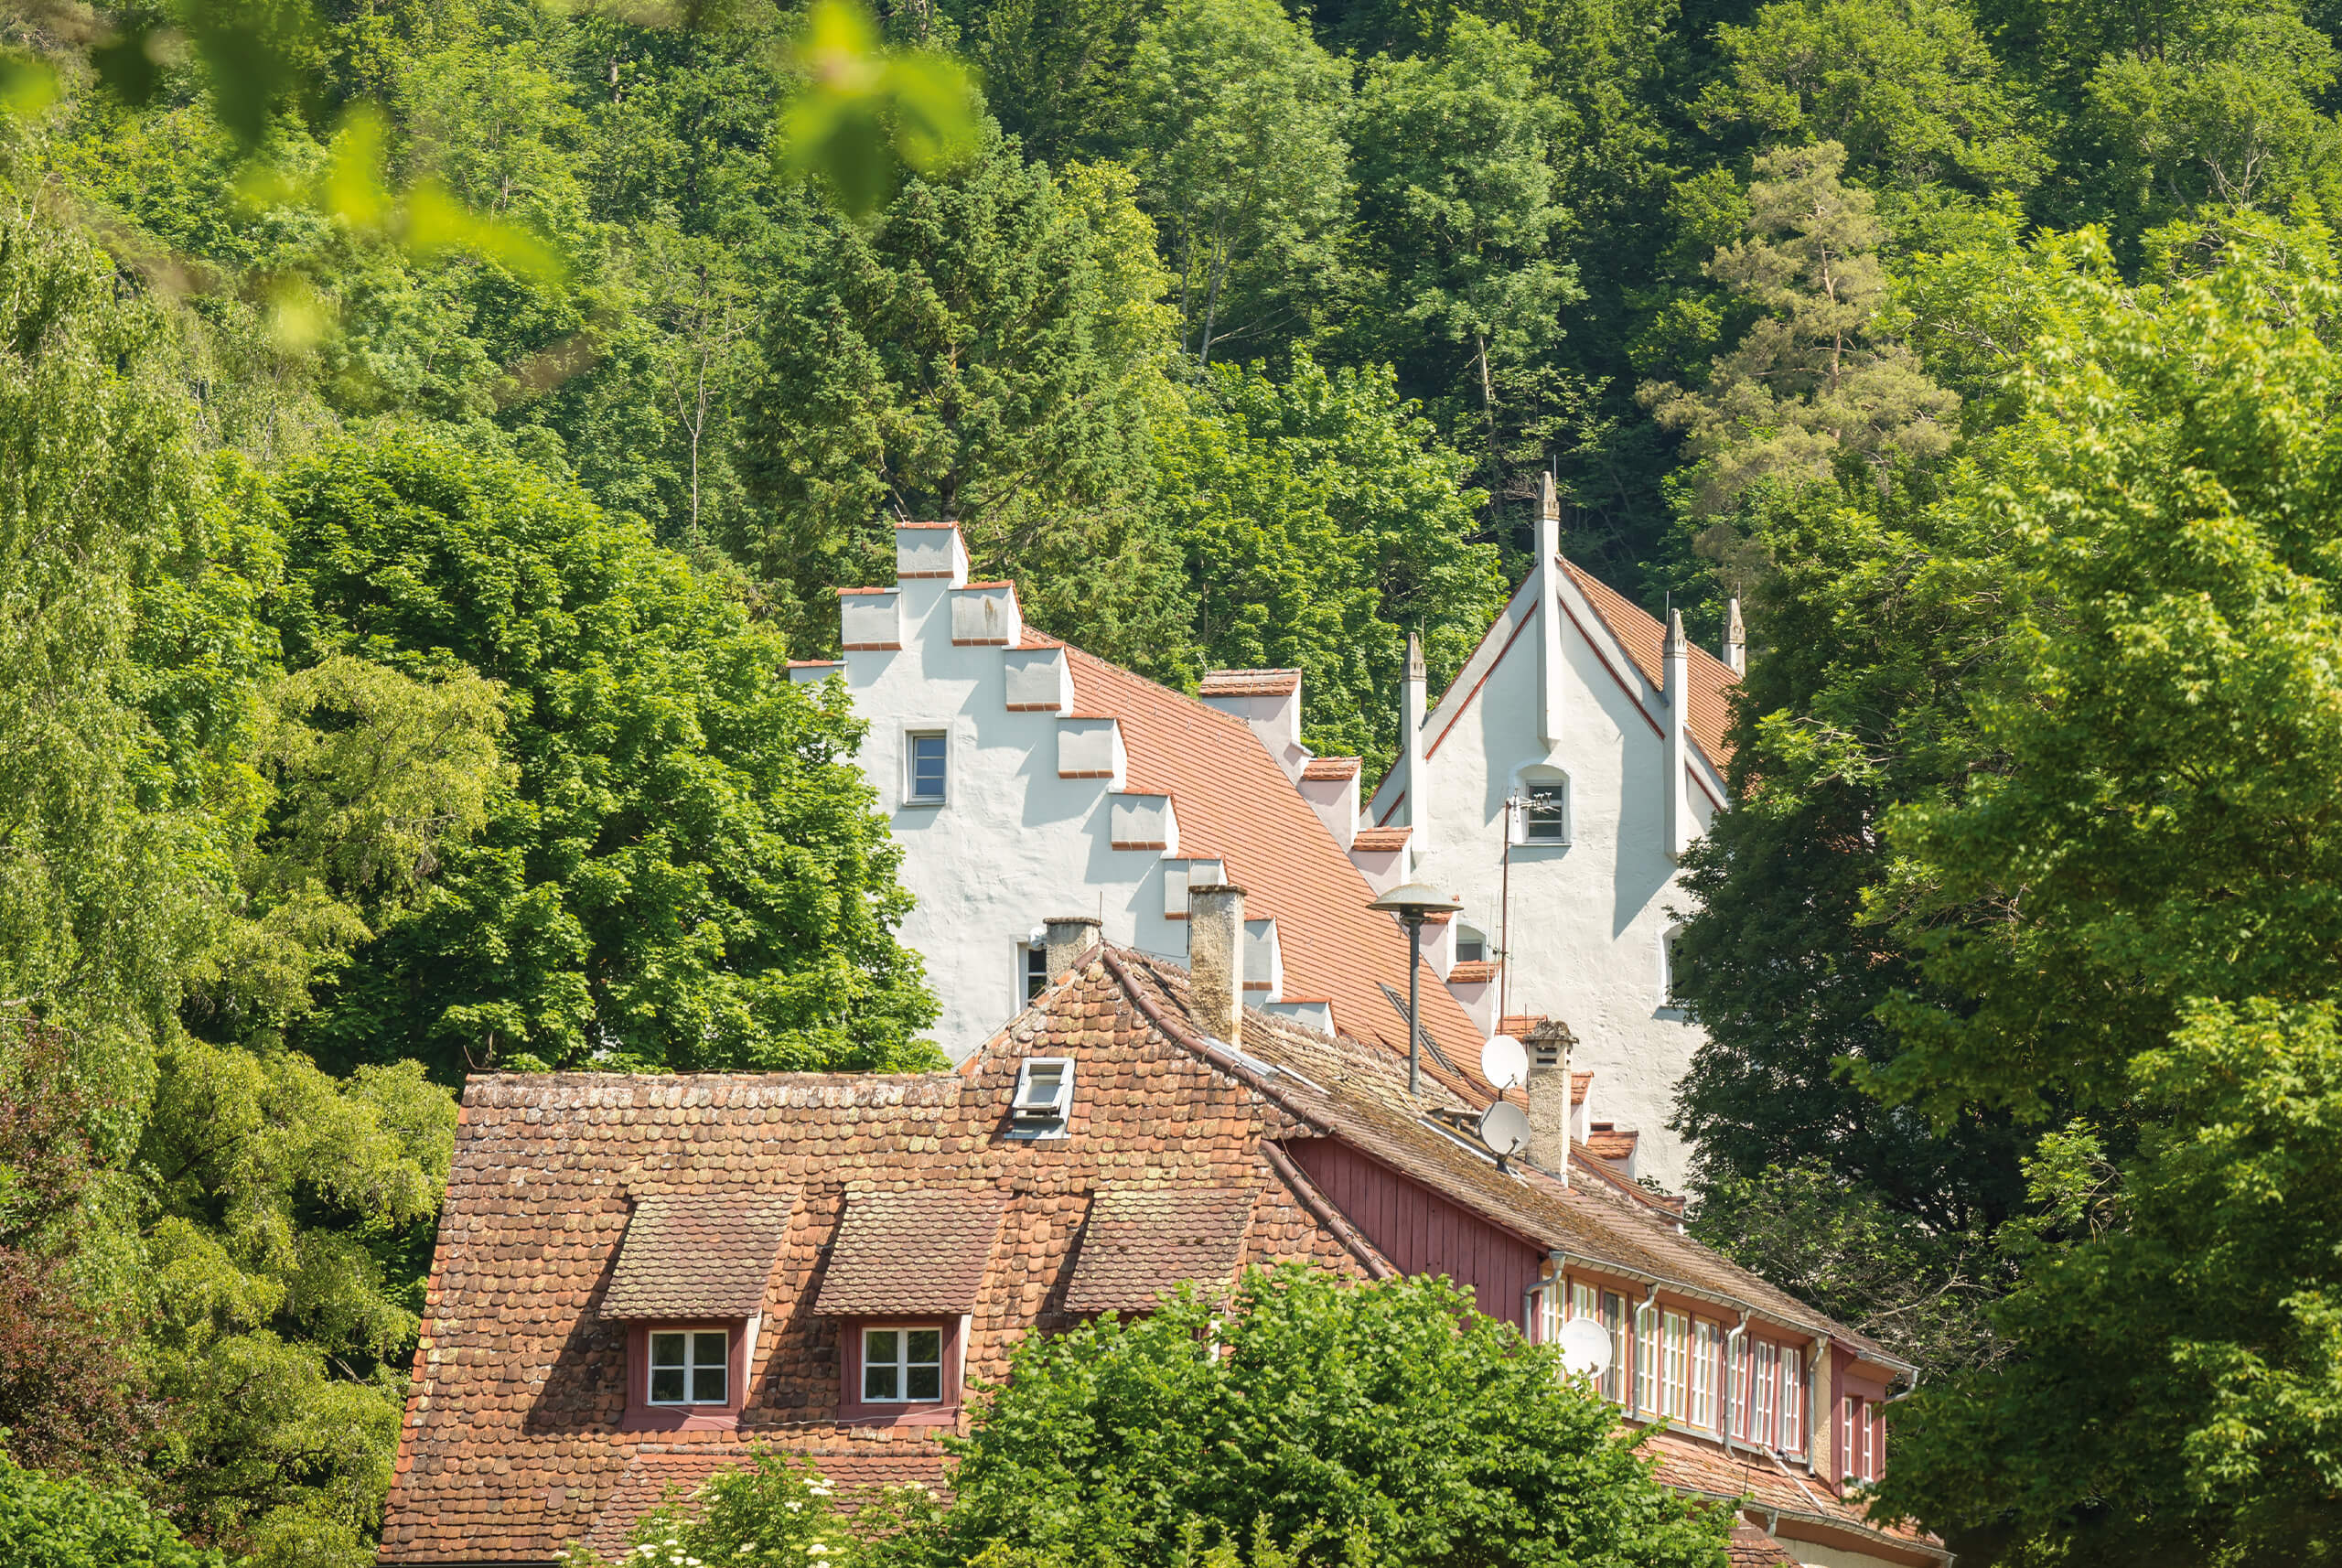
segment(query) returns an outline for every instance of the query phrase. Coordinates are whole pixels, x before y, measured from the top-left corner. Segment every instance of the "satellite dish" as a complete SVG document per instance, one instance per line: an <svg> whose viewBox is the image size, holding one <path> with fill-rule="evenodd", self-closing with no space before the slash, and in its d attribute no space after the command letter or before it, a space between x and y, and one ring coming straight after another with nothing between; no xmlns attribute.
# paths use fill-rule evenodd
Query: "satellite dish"
<svg viewBox="0 0 2342 1568"><path fill-rule="evenodd" d="M1525 1082L1528 1072L1528 1055L1519 1040L1500 1033L1491 1036L1481 1051L1480 1061L1483 1076L1488 1083L1499 1092Z"/></svg>
<svg viewBox="0 0 2342 1568"><path fill-rule="evenodd" d="M1477 1127L1480 1140L1500 1158L1526 1153L1531 1142L1531 1127L1527 1114L1520 1107L1507 1101L1498 1101L1483 1113Z"/></svg>
<svg viewBox="0 0 2342 1568"><path fill-rule="evenodd" d="M1566 1369L1573 1373L1591 1378L1598 1377L1609 1369L1613 1352L1610 1334L1601 1324L1592 1318L1574 1318L1563 1325L1558 1340L1561 1358Z"/></svg>

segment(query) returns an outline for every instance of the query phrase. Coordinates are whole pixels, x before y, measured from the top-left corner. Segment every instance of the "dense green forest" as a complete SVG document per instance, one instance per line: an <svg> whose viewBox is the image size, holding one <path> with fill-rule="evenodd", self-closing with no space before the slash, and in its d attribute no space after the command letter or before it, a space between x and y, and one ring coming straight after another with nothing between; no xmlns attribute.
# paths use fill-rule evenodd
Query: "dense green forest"
<svg viewBox="0 0 2342 1568"><path fill-rule="evenodd" d="M897 1068L930 1063L929 998L844 700L781 671L833 643L833 587L885 579L892 520L952 516L1037 624L1176 685L1218 664L1303 667L1310 744L1389 762L1406 631L1421 628L1439 682L1526 568L1527 505L1553 473L1574 558L1709 638L1736 592L1755 640L1730 813L1693 857L1681 990L1711 1037L1682 1096L1700 1233L1928 1368L1898 1420L1887 1502L1952 1535L1969 1562L2326 1562L2342 1532L2332 1432L2342 1387L2337 805L2342 766L2342 298L2325 218L2342 188L2335 11L2290 0L1493 0L919 2L870 19L787 5L18 0L0 34L0 1518L39 1521L47 1563L211 1561L338 1568L371 1559L462 1075L489 1067Z"/></svg>

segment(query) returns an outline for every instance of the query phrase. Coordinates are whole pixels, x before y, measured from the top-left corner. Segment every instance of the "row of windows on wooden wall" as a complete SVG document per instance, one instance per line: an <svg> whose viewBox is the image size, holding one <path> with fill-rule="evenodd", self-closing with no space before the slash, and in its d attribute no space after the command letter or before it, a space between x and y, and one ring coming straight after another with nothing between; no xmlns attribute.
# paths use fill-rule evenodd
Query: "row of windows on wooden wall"
<svg viewBox="0 0 2342 1568"><path fill-rule="evenodd" d="M1602 1396L1649 1419L1664 1418L1693 1429L1791 1454L1802 1451L1806 1441L1806 1392L1803 1357L1799 1349L1745 1336L1736 1346L1722 1323L1631 1301L1624 1294L1574 1283L1569 1289L1568 1316L1598 1322L1612 1346L1609 1365L1595 1381ZM1555 1293L1548 1291L1543 1338L1559 1337L1552 1305Z"/></svg>

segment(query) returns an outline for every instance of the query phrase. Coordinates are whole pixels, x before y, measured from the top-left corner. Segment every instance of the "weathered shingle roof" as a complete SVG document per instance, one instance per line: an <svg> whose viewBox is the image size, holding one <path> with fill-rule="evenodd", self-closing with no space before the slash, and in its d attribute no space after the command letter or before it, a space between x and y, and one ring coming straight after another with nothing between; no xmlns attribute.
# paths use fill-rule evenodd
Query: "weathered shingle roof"
<svg viewBox="0 0 2342 1568"><path fill-rule="evenodd" d="M602 1316L612 1319L745 1317L759 1311L795 1194L791 1191L643 1195L636 1200L600 1309Z"/></svg>
<svg viewBox="0 0 2342 1568"><path fill-rule="evenodd" d="M1096 1196L1084 1229L1065 1304L1069 1312L1141 1311L1153 1306L1161 1294L1185 1281L1225 1284L1234 1274L1253 1206L1253 1193L1244 1189L1177 1188L1145 1190L1111 1189Z"/></svg>
<svg viewBox="0 0 2342 1568"><path fill-rule="evenodd" d="M1006 1198L998 1190L927 1190L850 1196L819 1294L818 1311L829 1316L970 1312L978 1297Z"/></svg>
<svg viewBox="0 0 2342 1568"><path fill-rule="evenodd" d="M1316 757L1304 765L1301 776L1305 780L1344 781L1357 777L1362 769L1362 758L1356 757Z"/></svg>

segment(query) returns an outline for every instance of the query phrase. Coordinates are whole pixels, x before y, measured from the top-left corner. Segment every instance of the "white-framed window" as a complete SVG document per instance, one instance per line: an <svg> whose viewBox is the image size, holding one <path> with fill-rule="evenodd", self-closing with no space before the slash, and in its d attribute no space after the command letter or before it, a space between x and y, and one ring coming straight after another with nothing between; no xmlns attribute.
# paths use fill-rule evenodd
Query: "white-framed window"
<svg viewBox="0 0 2342 1568"><path fill-rule="evenodd" d="M1660 1414L1660 1402L1662 1397L1660 1382L1660 1315L1655 1305L1647 1302L1636 1307L1637 1342L1635 1359L1635 1410L1647 1417Z"/></svg>
<svg viewBox="0 0 2342 1568"><path fill-rule="evenodd" d="M863 1399L865 1403L940 1402L942 1396L942 1329L939 1326L866 1327L863 1331Z"/></svg>
<svg viewBox="0 0 2342 1568"><path fill-rule="evenodd" d="M728 1402L728 1331L718 1330L652 1331L650 1336L648 1402L655 1405L724 1404Z"/></svg>
<svg viewBox="0 0 2342 1568"><path fill-rule="evenodd" d="M1486 961L1488 958L1488 944L1486 935L1475 928L1459 923L1456 929L1456 961L1459 963Z"/></svg>
<svg viewBox="0 0 2342 1568"><path fill-rule="evenodd" d="M1721 1348L1718 1325L1706 1319L1695 1319L1691 1375L1691 1405L1689 1422L1700 1429L1712 1432L1718 1430L1718 1384L1721 1367Z"/></svg>
<svg viewBox="0 0 2342 1568"><path fill-rule="evenodd" d="M1795 1453L1804 1447L1804 1419L1805 1391L1800 1351L1792 1348L1783 1348L1780 1358L1779 1448L1786 1453Z"/></svg>
<svg viewBox="0 0 2342 1568"><path fill-rule="evenodd" d="M1779 1348L1768 1342L1758 1341L1754 1348L1750 1440L1760 1446L1775 1446L1777 1442L1776 1419L1776 1396L1779 1367Z"/></svg>
<svg viewBox="0 0 2342 1568"><path fill-rule="evenodd" d="M1862 1447L1860 1475L1866 1480L1875 1480L1880 1477L1876 1459L1875 1436L1879 1423L1869 1402L1857 1402L1857 1418L1860 1428Z"/></svg>
<svg viewBox="0 0 2342 1568"><path fill-rule="evenodd" d="M1071 1058L1028 1058L1021 1064L1011 1106L1013 1122L1017 1132L1035 1136L1063 1135L1069 1112L1076 1066Z"/></svg>
<svg viewBox="0 0 2342 1568"><path fill-rule="evenodd" d="M905 767L904 800L907 805L940 805L947 800L949 779L949 744L947 732L940 730L915 730L905 732Z"/></svg>
<svg viewBox="0 0 2342 1568"><path fill-rule="evenodd" d="M1530 776L1522 780L1516 842L1526 844L1565 844L1571 842L1569 789L1567 780L1557 776Z"/></svg>
<svg viewBox="0 0 2342 1568"><path fill-rule="evenodd" d="M1046 945L1041 943L1019 943L1018 948L1019 993L1020 1004L1030 1002L1039 996L1047 987L1049 977Z"/></svg>
<svg viewBox="0 0 2342 1568"><path fill-rule="evenodd" d="M1663 1314L1662 1335L1663 1374L1662 1413L1678 1422L1689 1419L1689 1376L1690 1325L1688 1316L1669 1310Z"/></svg>
<svg viewBox="0 0 2342 1568"><path fill-rule="evenodd" d="M1747 1345L1745 1339L1736 1344L1727 1336L1724 1365L1724 1389L1725 1411L1725 1432L1735 1438L1746 1436L1745 1412L1747 1394Z"/></svg>

